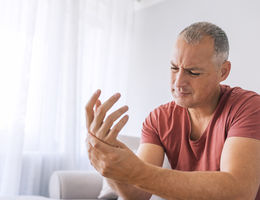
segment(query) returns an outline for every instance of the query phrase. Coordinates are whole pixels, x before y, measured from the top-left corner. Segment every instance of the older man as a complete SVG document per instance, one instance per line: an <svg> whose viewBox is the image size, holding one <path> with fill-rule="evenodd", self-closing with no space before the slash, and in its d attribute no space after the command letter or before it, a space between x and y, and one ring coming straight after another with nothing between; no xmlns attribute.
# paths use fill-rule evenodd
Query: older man
<svg viewBox="0 0 260 200"><path fill-rule="evenodd" d="M259 184L260 180L260 97L257 93L219 84L228 77L231 65L228 60L229 48L228 40L224 31L216 25L205 22L199 22L191 25L183 30L178 36L171 62L171 85L173 101L160 106L150 113L143 124L141 143L138 152L138 156L134 155L127 147L116 139L119 132L127 122L128 116L123 116L113 127L113 122L120 118L129 108L124 106L112 113L105 119L106 113L121 96L117 93L102 104L99 100L100 89L93 95L86 106L86 117L88 133L87 145L90 161L97 171L107 178L112 188L124 199L149 199L152 193L167 199L200 200L232 200L260 200ZM172 167L172 170L161 168L164 157L165 152Z"/></svg>

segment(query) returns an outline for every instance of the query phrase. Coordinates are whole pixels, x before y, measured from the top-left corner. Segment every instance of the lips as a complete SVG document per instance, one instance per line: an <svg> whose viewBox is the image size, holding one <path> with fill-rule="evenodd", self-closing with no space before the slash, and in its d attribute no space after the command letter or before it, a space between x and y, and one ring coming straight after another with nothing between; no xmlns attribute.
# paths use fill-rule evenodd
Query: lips
<svg viewBox="0 0 260 200"><path fill-rule="evenodd" d="M172 89L172 91L176 97L183 97L187 96L191 94L191 92L187 91L176 90Z"/></svg>

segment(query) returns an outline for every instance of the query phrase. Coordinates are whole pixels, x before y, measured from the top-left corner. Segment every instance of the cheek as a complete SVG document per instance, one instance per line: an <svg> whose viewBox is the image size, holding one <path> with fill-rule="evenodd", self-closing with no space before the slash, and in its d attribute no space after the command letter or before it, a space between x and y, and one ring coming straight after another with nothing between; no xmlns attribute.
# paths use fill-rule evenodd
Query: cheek
<svg viewBox="0 0 260 200"><path fill-rule="evenodd" d="M203 81L204 80L198 79L194 79L189 82L190 84L189 83L190 89L191 87L195 95L200 97L204 95L208 89L208 84Z"/></svg>
<svg viewBox="0 0 260 200"><path fill-rule="evenodd" d="M194 81L192 85L192 86L196 93L196 95L200 96L202 98L209 95L211 92L215 90L215 82L214 84L212 80L203 80L199 81Z"/></svg>

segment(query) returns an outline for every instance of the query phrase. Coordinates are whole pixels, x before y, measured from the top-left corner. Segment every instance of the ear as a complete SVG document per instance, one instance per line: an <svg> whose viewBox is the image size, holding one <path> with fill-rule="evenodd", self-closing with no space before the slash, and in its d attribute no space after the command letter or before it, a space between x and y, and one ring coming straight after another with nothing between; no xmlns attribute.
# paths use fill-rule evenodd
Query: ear
<svg viewBox="0 0 260 200"><path fill-rule="evenodd" d="M227 79L228 76L230 72L231 68L231 63L230 61L226 61L221 65L220 74L220 82L221 82Z"/></svg>

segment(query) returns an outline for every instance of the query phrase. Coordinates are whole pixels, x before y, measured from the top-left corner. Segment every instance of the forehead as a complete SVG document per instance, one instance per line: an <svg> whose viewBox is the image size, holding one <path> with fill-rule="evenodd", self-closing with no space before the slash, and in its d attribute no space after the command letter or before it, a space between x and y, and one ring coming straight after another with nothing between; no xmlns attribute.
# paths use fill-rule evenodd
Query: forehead
<svg viewBox="0 0 260 200"><path fill-rule="evenodd" d="M184 65L184 66L200 64L211 62L214 54L214 40L210 37L207 36L202 38L199 42L193 43L187 43L185 39L181 36L177 39L177 40L175 44L174 49L172 60L175 64L180 65Z"/></svg>

